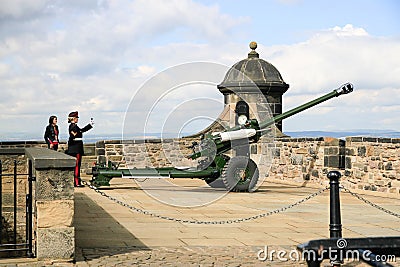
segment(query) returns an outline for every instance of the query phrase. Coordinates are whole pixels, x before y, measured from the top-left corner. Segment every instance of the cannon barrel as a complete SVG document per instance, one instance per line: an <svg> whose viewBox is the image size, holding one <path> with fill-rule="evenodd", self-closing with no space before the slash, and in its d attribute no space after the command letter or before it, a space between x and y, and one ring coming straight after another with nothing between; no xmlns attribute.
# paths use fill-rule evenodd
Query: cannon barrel
<svg viewBox="0 0 400 267"><path fill-rule="evenodd" d="M267 126L268 127L274 124L303 111L317 105L334 97L349 93L353 91L353 85L350 83L346 83L329 93L311 101L285 112L272 118L259 122L255 119L249 120L245 126L236 126L223 132L208 134L203 138L205 139L212 140L215 144L217 154L224 153L231 149L231 145L230 141L241 139L246 139L257 138L256 131L261 135L268 132ZM206 155L212 154L207 147L205 149L201 149L188 156L188 158L193 159Z"/></svg>
<svg viewBox="0 0 400 267"><path fill-rule="evenodd" d="M318 98L294 108L281 114L274 117L268 119L259 123L254 119L249 121L247 128L254 128L254 125L258 125L259 129L262 130L274 124L303 111L307 109L317 105L334 97L337 97L341 95L351 93L353 90L353 85L350 83L345 83L337 89L335 89L331 92ZM243 126L236 126L225 131L226 132L236 131L242 129Z"/></svg>
<svg viewBox="0 0 400 267"><path fill-rule="evenodd" d="M285 112L272 118L267 120L260 123L259 124L260 129L264 129L269 126L275 124L273 123L279 122L300 112L319 104L330 99L334 97L337 97L343 94L347 94L352 92L353 90L353 85L350 83L346 83L339 88L332 91L332 92L313 100L302 105Z"/></svg>

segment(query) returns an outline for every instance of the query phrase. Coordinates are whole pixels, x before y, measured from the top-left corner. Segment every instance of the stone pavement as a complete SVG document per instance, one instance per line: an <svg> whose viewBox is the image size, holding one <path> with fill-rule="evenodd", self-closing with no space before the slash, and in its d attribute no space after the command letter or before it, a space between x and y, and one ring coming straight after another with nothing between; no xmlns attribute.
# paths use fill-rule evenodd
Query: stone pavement
<svg viewBox="0 0 400 267"><path fill-rule="evenodd" d="M329 190L307 201L282 212L259 218L257 215L288 206L319 190L314 188L265 182L256 193L230 193L216 199L212 199L204 205L195 207L178 207L170 203L183 203L182 198L190 206L191 199L206 195L213 197L209 190L198 187L205 183L200 180L178 179L171 181L171 187L163 185L156 192L144 191L132 180L124 179L113 179L111 187L101 191L108 195L153 216L129 209L87 187L75 189L75 201L76 263L56 262L38 262L33 259L17 260L0 260L0 266L307 266L303 260L293 261L296 256L295 246L309 240L329 237ZM400 236L400 228L399 219L370 206L342 191L340 196L343 228L343 237L390 236ZM396 213L400 212L399 199L366 195L365 198ZM224 222L252 216L258 217L241 223L207 224L203 222ZM174 184L182 186L190 194L177 194L174 190L170 190ZM369 266L364 263L348 261L342 266ZM169 204L162 203L149 195L154 195L163 200L172 200ZM277 254L281 250L281 258L289 261L279 260ZM267 250L267 257L265 261L258 259L264 257ZM400 266L399 258L393 265ZM329 266L329 262L324 262L323 266ZM192 221L187 224L181 220Z"/></svg>

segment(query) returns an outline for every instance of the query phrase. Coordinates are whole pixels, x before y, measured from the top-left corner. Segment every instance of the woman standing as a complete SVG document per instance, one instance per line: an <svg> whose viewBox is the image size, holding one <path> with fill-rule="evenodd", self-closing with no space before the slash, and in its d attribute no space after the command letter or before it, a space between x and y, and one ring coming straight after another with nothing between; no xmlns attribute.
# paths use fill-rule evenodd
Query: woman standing
<svg viewBox="0 0 400 267"><path fill-rule="evenodd" d="M80 173L81 161L84 154L84 150L82 137L82 133L83 133L93 128L93 122L89 123L82 129L77 125L79 117L77 111L69 113L68 119L68 123L70 123L69 128L68 153L70 155L76 157L76 164L74 172L74 187L78 187L82 186L81 182Z"/></svg>
<svg viewBox="0 0 400 267"><path fill-rule="evenodd" d="M57 123L57 117L53 115L54 116L50 116L49 121L49 123L46 128L44 136L45 141L47 144L49 149L52 149L56 151L58 150L59 138L58 139L59 131Z"/></svg>

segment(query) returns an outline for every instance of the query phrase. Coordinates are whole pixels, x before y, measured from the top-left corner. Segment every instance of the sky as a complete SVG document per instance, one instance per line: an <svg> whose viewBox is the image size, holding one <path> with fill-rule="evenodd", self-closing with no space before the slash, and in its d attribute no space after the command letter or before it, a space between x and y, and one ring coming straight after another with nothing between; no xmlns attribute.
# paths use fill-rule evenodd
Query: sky
<svg viewBox="0 0 400 267"><path fill-rule="evenodd" d="M80 116L79 126L84 126L93 117L96 125L90 133L98 135L122 134L126 122L140 132L141 125L135 128L136 116L144 116L150 120L147 132L157 132L166 120L172 123L168 129L174 128L173 118L162 119L154 118L145 111L141 114L127 115L129 108L143 101L154 101L161 92L148 87L153 78L191 63L206 62L214 66L230 66L248 56L250 41L257 41L259 57L275 65L290 88L283 96L284 111L327 93L347 82L354 83L355 92L336 98L288 119L283 122L283 131L332 131L362 129L386 129L400 131L400 2L395 0L308 1L304 0L172 0L168 1L156 0L1 0L0 5L0 140L42 138L50 115L58 115L61 141L68 138L67 114L78 109ZM205 119L196 125L179 121L175 128L190 132L208 125L212 116L217 116L223 110L223 96L215 86L224 79L224 73L216 72L219 76L185 86L175 85L179 89L167 94L153 110L175 116L173 109L186 103L190 97L198 99L210 99L213 105L198 103L182 111ZM140 94L147 96L139 100L136 96ZM210 113L199 116L204 109Z"/></svg>

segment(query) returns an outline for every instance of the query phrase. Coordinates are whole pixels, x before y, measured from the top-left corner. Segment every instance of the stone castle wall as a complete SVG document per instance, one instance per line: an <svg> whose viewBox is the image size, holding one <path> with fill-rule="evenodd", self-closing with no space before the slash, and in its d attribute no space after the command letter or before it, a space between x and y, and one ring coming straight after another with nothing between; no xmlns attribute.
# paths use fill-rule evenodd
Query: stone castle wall
<svg viewBox="0 0 400 267"><path fill-rule="evenodd" d="M272 142L266 141L251 145L252 158L256 161L260 169L267 179L271 181L286 183L306 184L318 186L327 184L326 174L331 170L340 169L343 175L341 181L343 185L350 189L358 189L368 191L394 193L400 195L400 138L348 137L344 140L326 137L318 138L279 138ZM159 139L120 141L122 140L109 140L99 141L92 145L86 144L88 155L96 155L97 160L105 162L110 160L118 164L120 168L133 167L156 167L189 165L193 163L184 158L192 152L189 147L193 141L199 142L199 138L184 138L163 140ZM0 148L7 148L29 146L46 146L43 142L30 143L24 142L0 142ZM81 167L83 173L92 163L91 161ZM263 160L260 161L260 153L264 154ZM268 156L272 154L272 160Z"/></svg>
<svg viewBox="0 0 400 267"><path fill-rule="evenodd" d="M275 142L274 146L274 159L268 176L276 180L291 182L307 182L309 181L317 183L325 182L324 179L330 168L328 167L338 169L340 164L333 164L335 163L334 159L339 159L339 153L334 153L339 145L339 139L323 138L284 138ZM331 158L331 166L328 166L329 160ZM331 153L333 157L327 158Z"/></svg>
<svg viewBox="0 0 400 267"><path fill-rule="evenodd" d="M185 155L189 155L191 151L189 147L193 141L200 141L196 138L186 138L184 139L164 139L134 140L130 141L110 140L100 141L96 143L96 155L99 155L99 160L105 162L110 160L118 164L120 168L135 167L139 168L148 167L170 167L174 166L174 163L185 161L185 163L190 163L185 160Z"/></svg>
<svg viewBox="0 0 400 267"><path fill-rule="evenodd" d="M380 192L387 192L400 194L400 138L386 138L348 137L344 140L326 137L318 138L277 138L273 143L261 142L251 145L252 158L257 162L261 172L265 175L268 180L285 183L305 184L318 186L329 184L326 175L331 170L341 170L343 176L341 182L346 188ZM193 141L199 141L194 138L163 140L157 139L147 140L117 141L102 141L96 143L96 153L104 162L110 160L118 164L120 168L133 167L148 167L181 166L177 163L188 164L184 157L192 152L189 147ZM260 150L264 155L264 160L260 160ZM268 157L272 153L272 160Z"/></svg>
<svg viewBox="0 0 400 267"><path fill-rule="evenodd" d="M74 197L73 176L75 161L73 157L44 148L42 143L29 142L28 149L24 147L25 142L10 142L6 143L0 142L0 151L1 168L2 174L0 178L1 188L0 196L2 204L1 219L2 223L0 244L26 243L26 202L28 191L28 163L32 165L32 175L36 178L32 185L33 233L33 254L39 259L49 259L72 260L75 252L73 219L74 213ZM12 257L26 255L14 252L0 252L0 257ZM13 230L16 223L16 231ZM13 177L16 172L16 179Z"/></svg>
<svg viewBox="0 0 400 267"><path fill-rule="evenodd" d="M383 192L399 193L400 183L400 138L381 138L359 137L347 137L346 142L345 175L347 176L346 182L354 188Z"/></svg>

